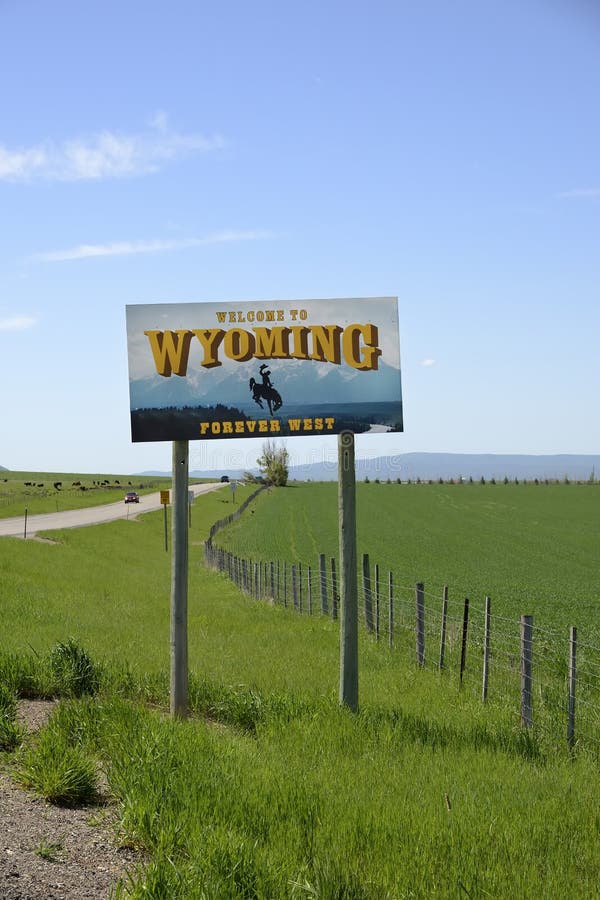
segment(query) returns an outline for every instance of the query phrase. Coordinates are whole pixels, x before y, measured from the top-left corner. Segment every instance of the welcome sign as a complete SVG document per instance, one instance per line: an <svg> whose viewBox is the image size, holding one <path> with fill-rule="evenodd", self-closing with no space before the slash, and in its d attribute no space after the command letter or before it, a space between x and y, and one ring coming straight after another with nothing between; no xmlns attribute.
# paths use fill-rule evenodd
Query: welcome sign
<svg viewBox="0 0 600 900"><path fill-rule="evenodd" d="M263 302L130 305L126 307L132 440L136 442L286 436L403 431L397 297Z"/></svg>

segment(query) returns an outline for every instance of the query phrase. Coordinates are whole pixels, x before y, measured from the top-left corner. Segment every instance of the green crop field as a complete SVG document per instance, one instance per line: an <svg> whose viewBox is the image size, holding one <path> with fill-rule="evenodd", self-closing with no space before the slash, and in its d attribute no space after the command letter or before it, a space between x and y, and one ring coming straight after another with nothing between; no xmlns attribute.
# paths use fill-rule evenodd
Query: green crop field
<svg viewBox="0 0 600 900"><path fill-rule="evenodd" d="M502 484L422 485L362 483L357 485L357 542L359 554L368 553L372 564L379 563L382 572L393 570L398 585L409 594L417 581L424 582L428 596L441 598L444 584L456 600L467 596L481 607L487 594L492 597L494 611L505 616L536 615L541 626L556 627L576 626L600 634L600 484L506 485ZM218 537L220 545L253 559L281 559L316 566L319 554L338 555L337 504L336 483L294 485L259 497L252 527L243 518Z"/></svg>
<svg viewBox="0 0 600 900"><path fill-rule="evenodd" d="M85 774L91 761L102 768L118 809L120 839L147 851L147 859L116 894L142 898L333 898L586 897L597 896L600 874L597 746L588 720L588 738L569 752L559 711L565 697L555 702L549 684L541 685L534 699L536 727L522 730L510 686L519 674L499 667L486 705L479 699L477 654L469 658L469 679L460 687L452 653L445 672L415 666L410 626L392 649L360 630L360 713L338 709L339 625L329 617L310 616L242 594L223 574L204 568L203 546L211 524L235 510L230 492L218 491L197 500L191 514L189 603L190 721L173 723L164 714L168 701L170 556L164 549L162 512L104 525L44 534L45 540L0 539L0 600L3 622L0 650L0 700L11 694L64 697L45 731L36 739L10 741L10 697L5 702L3 767L31 789L50 797L65 757ZM415 485L358 485L359 550L383 567L392 566L409 599L415 580L422 580L435 598L447 582L454 598L493 596L494 609L509 621L528 611L558 631L571 622L596 627L599 490L595 486ZM333 556L337 550L336 485L297 485L261 493L237 522L217 534L214 541L250 558L315 564L320 551ZM88 681L77 681L67 651L75 645L83 649L72 655ZM235 499L239 505L252 489L239 486Z"/></svg>

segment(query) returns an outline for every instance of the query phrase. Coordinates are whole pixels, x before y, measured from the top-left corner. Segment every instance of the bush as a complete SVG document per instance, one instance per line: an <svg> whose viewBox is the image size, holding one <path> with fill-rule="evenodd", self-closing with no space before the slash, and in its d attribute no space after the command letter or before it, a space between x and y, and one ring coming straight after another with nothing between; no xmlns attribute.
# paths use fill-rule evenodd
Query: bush
<svg viewBox="0 0 600 900"><path fill-rule="evenodd" d="M21 784L53 804L71 807L91 803L97 799L97 777L94 763L83 751L80 747L70 745L63 734L55 728L48 726L41 732L35 745L24 753L16 771L16 776Z"/></svg>
<svg viewBox="0 0 600 900"><path fill-rule="evenodd" d="M0 751L13 750L20 742L24 732L16 722L17 704L16 695L0 682Z"/></svg>
<svg viewBox="0 0 600 900"><path fill-rule="evenodd" d="M66 696L80 697L86 694L93 695L97 692L99 685L99 674L97 668L86 651L77 644L72 637L65 643L59 642L52 650L50 656L50 665L60 693Z"/></svg>
<svg viewBox="0 0 600 900"><path fill-rule="evenodd" d="M14 719L16 715L17 707L17 699L15 693L2 683L0 683L0 716L6 716L7 718Z"/></svg>
<svg viewBox="0 0 600 900"><path fill-rule="evenodd" d="M268 484L275 486L284 486L287 484L289 471L289 455L287 449L283 446L279 446L273 441L266 441L263 445L262 449L263 451L262 456L257 459L258 466L264 480Z"/></svg>

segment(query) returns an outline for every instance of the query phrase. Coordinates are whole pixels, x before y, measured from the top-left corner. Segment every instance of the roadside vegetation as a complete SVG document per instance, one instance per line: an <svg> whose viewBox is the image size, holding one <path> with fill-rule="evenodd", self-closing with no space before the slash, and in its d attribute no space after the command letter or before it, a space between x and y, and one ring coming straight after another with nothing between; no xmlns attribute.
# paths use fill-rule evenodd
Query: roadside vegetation
<svg viewBox="0 0 600 900"><path fill-rule="evenodd" d="M171 486L171 478L152 476L126 476L99 474L48 473L32 472L16 472L0 469L0 518L5 518L24 515L26 509L30 515L96 506L122 500L127 490L135 490L141 495Z"/></svg>
<svg viewBox="0 0 600 900"><path fill-rule="evenodd" d="M521 730L515 710L497 692L484 708L475 692L461 687L454 675L416 668L410 655L391 651L360 631L360 713L354 716L337 705L339 631L332 619L305 616L242 596L224 576L203 568L203 543L213 522L231 512L255 487L239 485L235 496L226 488L198 499L191 510L189 607L190 717L185 723L168 719L170 554L164 552L162 511L97 527L46 534L55 544L6 538L0 541L3 629L0 659L0 721L17 736L3 746L3 763L24 786L55 803L90 802L97 796L100 771L120 809L117 840L147 850L149 861L116 890L117 896L139 898L339 898L595 896L600 875L597 757L582 748L570 754L563 742L544 732ZM529 597L550 616L566 617L566 606L556 613L557 597L569 597L572 615L590 611L599 594L596 570L588 558L597 544L596 490L563 485L541 498L522 486L412 486L371 484L358 487L359 538L375 558L399 560L409 581L424 579L492 592L511 614ZM312 561L319 552L335 553L337 541L335 484L268 489L218 538L251 555ZM15 721L17 697L61 697L61 701L39 736L24 740ZM569 582L559 563L565 558L574 561Z"/></svg>

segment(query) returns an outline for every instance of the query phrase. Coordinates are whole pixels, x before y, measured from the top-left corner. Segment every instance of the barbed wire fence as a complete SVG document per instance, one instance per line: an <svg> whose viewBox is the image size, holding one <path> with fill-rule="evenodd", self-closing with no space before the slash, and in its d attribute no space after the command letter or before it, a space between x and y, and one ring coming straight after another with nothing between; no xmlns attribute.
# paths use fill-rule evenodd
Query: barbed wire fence
<svg viewBox="0 0 600 900"><path fill-rule="evenodd" d="M600 648L593 640L585 641L576 625L564 631L539 625L530 614L515 619L493 612L493 598L485 597L472 603L472 598L454 596L446 584L439 593L427 590L423 582L408 583L388 561L372 563L368 553L360 556L358 601L360 622L373 640L393 651L412 655L417 668L435 670L447 678L457 677L459 689L478 694L483 705L493 699L508 705L524 730L541 732L557 744L565 744L571 752L584 747L600 754ZM312 564L300 561L252 559L222 548L213 541L216 534L239 516L264 486L247 498L235 512L213 525L204 547L205 565L225 574L239 589L255 599L292 608L299 615L322 616L338 620L340 595L338 560L321 552Z"/></svg>

